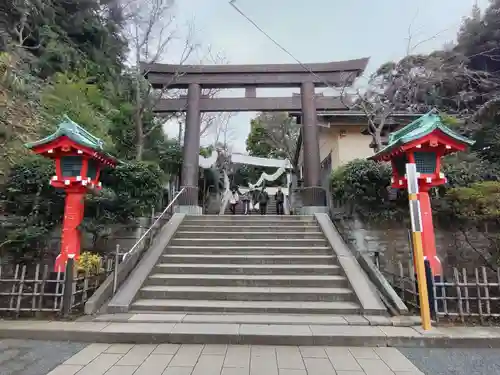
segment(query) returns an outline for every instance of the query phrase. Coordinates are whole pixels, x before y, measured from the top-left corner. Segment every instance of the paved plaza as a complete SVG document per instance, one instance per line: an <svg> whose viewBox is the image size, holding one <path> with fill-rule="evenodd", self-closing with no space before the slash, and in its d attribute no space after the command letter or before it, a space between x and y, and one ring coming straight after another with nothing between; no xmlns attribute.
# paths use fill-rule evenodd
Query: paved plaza
<svg viewBox="0 0 500 375"><path fill-rule="evenodd" d="M423 374L402 354L396 348L332 347L263 346L253 346L237 345L233 346L219 345L181 345L163 344L157 345L91 344L48 374L53 375L133 375L254 375L385 375L414 375Z"/></svg>
<svg viewBox="0 0 500 375"><path fill-rule="evenodd" d="M0 341L0 375L201 375L241 375L401 375L500 375L500 355L497 349L459 349L363 347L280 346L230 345L179 345L171 344L149 345L115 344L83 344L83 343L9 339Z"/></svg>

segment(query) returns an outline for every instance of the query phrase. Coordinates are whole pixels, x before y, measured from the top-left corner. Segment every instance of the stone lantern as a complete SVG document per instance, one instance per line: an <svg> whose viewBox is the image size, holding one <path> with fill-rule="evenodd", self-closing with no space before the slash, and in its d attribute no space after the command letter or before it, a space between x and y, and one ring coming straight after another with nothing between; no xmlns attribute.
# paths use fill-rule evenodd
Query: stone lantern
<svg viewBox="0 0 500 375"><path fill-rule="evenodd" d="M66 195L60 253L56 259L54 272L63 272L68 258L79 259L81 245L81 235L79 228L84 216L84 199L87 192L92 189L98 190L102 188L99 180L100 172L103 166L116 167L117 160L105 152L103 142L72 121L69 117L64 116L63 122L59 124L56 132L43 139L24 145L35 153L54 160L55 164L56 175L51 178L50 184L56 188L64 189Z"/></svg>
<svg viewBox="0 0 500 375"><path fill-rule="evenodd" d="M370 158L374 160L391 162L393 174L391 181L392 188L407 189L406 164L411 163L416 164L419 191L418 196L422 217L422 232L424 260L428 260L434 277L440 277L442 273L441 261L437 258L429 189L446 183L446 178L441 171L441 157L459 151L465 151L467 147L473 145L474 141L460 135L444 125L440 116L435 111L431 111L397 131L390 134L387 146Z"/></svg>

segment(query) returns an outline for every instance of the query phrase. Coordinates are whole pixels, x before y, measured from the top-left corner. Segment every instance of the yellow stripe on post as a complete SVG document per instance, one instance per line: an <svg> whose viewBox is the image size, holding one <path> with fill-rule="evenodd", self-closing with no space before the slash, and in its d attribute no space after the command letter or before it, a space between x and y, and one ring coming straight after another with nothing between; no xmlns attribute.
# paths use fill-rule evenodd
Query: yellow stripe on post
<svg viewBox="0 0 500 375"><path fill-rule="evenodd" d="M412 236L413 238L415 262L416 268L418 289L419 291L419 297L421 317L422 328L425 330L431 330L431 319L426 276L422 242L422 232L413 232Z"/></svg>
<svg viewBox="0 0 500 375"><path fill-rule="evenodd" d="M422 236L422 230L423 230L420 206L420 202L418 200L418 193L419 189L418 184L418 180L416 166L414 163L406 163L406 172L409 201L409 206L412 228L413 252L417 276L417 281L418 287L422 328L425 330L431 329L431 323L430 310L427 286L424 258Z"/></svg>

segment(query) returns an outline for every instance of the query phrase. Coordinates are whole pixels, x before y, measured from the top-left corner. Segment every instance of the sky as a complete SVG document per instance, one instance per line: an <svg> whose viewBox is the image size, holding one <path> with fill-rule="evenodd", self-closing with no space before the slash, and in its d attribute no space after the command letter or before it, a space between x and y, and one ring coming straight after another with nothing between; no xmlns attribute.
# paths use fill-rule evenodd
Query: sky
<svg viewBox="0 0 500 375"><path fill-rule="evenodd" d="M369 57L370 61L365 73L366 77L383 63L404 57L408 46L408 35L412 36L412 46L419 44L411 53L427 53L455 40L463 17L468 16L475 2L483 9L488 5L488 0L347 0L234 0L237 7L282 45L297 59L303 63L326 62ZM179 25L192 24L195 29L195 37L199 43L224 56L228 63L237 64L295 63L294 59L281 50L231 7L228 0L177 0L176 11L176 21ZM228 132L234 152L245 152L245 141L250 128L250 119L257 114L248 112L236 115L231 118ZM294 90L263 89L257 91L257 96L289 96ZM178 137L178 124L165 124L164 129L169 136ZM215 138L214 131L209 131L201 140L202 145L212 144ZM242 96L242 91L234 90L220 95Z"/></svg>

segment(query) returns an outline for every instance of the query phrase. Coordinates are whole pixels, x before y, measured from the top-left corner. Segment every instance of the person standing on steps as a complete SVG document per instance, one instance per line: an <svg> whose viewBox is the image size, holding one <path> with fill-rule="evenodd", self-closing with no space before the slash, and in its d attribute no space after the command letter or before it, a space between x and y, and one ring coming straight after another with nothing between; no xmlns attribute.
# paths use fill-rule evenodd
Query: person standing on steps
<svg viewBox="0 0 500 375"><path fill-rule="evenodd" d="M250 192L249 192L242 194L241 201L242 199L243 207L243 211L244 215L249 215L250 213L250 201L251 199Z"/></svg>
<svg viewBox="0 0 500 375"><path fill-rule="evenodd" d="M236 189L233 189L229 200L231 213L234 215L235 215L236 211L236 207L239 200L239 197L237 192Z"/></svg>
<svg viewBox="0 0 500 375"><path fill-rule="evenodd" d="M258 201L259 205L260 213L261 215L265 215L267 211L267 204L269 200L269 196L267 192L265 191L265 187L262 187L262 189L259 195Z"/></svg>
<svg viewBox="0 0 500 375"><path fill-rule="evenodd" d="M275 195L276 207L277 216L278 215L283 215L284 213L284 194L281 189L281 187L278 187L278 189Z"/></svg>

